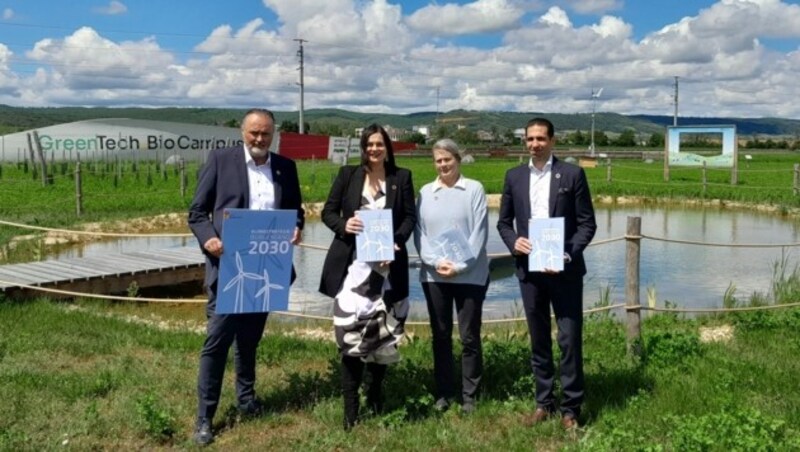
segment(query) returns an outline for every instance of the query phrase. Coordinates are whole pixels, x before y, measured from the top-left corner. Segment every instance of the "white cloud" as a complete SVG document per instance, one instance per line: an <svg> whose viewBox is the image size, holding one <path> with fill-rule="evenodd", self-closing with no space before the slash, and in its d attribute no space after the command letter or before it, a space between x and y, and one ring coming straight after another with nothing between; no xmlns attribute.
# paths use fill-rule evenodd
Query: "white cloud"
<svg viewBox="0 0 800 452"><path fill-rule="evenodd" d="M624 2L621 0L563 0L561 3L566 7L580 14L601 14L610 11L622 8Z"/></svg>
<svg viewBox="0 0 800 452"><path fill-rule="evenodd" d="M592 30L601 36L606 37L617 37L623 39L631 37L632 27L619 18L610 16L603 16L601 20L600 24L594 25L591 26Z"/></svg>
<svg viewBox="0 0 800 452"><path fill-rule="evenodd" d="M93 28L83 27L63 39L45 39L36 43L25 56L42 65L37 70L35 78L27 85L32 91L39 89L41 102L53 102L60 97L70 95L80 104L96 102L103 104L109 102L134 103L157 96L162 90L166 92L176 89L176 80L170 70L174 57L161 49L153 38L116 43L101 36ZM177 102L182 96L177 91L174 98Z"/></svg>
<svg viewBox="0 0 800 452"><path fill-rule="evenodd" d="M461 5L452 3L441 5L435 3L424 7L414 12L407 20L410 26L422 32L438 35L452 36L466 34L495 32L508 29L515 26L525 11L514 2L507 0L478 0L471 3Z"/></svg>
<svg viewBox="0 0 800 452"><path fill-rule="evenodd" d="M4 20L8 20L13 19L15 15L14 11L10 8L5 8L2 13L2 17Z"/></svg>
<svg viewBox="0 0 800 452"><path fill-rule="evenodd" d="M64 37L52 36L14 54L0 42L0 103L31 105L164 105L244 107L262 103L278 110L296 109L299 99L298 38L304 39L305 108L335 107L358 111L405 113L438 108L442 111L463 109L559 112L590 112L592 88L605 87L597 106L601 112L672 114L673 76L681 77L680 115L800 116L799 91L796 74L800 71L800 49L776 50L773 39L800 40L800 5L774 0L721 0L691 16L635 39L644 32L612 11L621 6L621 1L536 0L477 0L461 5L443 2L404 14L404 2L393 0L261 0L278 18L257 15L242 25L222 22L194 45L193 53L176 53L161 46L155 37L118 42L86 26ZM484 31L502 34L502 43L491 47L473 45ZM586 24L586 16L573 20L571 13L597 17ZM27 72L17 72L19 63L26 64Z"/></svg>
<svg viewBox="0 0 800 452"><path fill-rule="evenodd" d="M111 0L109 4L105 6L96 7L91 10L95 13L102 15L116 15L125 14L128 10L127 6L121 2L117 0Z"/></svg>
<svg viewBox="0 0 800 452"><path fill-rule="evenodd" d="M539 21L544 24L549 25L555 25L567 28L573 26L566 12L562 9L556 6L552 6L547 12L547 13L540 17Z"/></svg>

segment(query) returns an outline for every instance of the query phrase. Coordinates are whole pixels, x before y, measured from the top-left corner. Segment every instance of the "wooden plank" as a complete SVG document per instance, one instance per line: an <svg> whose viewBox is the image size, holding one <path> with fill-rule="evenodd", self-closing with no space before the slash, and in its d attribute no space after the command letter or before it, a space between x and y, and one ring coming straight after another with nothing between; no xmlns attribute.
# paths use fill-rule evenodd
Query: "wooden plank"
<svg viewBox="0 0 800 452"><path fill-rule="evenodd" d="M195 279L202 279L205 265L205 258L200 249L194 246L185 246L127 253L113 253L96 256L15 264L0 266L0 279L8 283L0 283L0 290L19 288L16 284L60 287L79 287L95 293L99 289L101 293L123 289L134 280L140 279L145 286L175 283ZM23 293L25 289L17 289L16 292ZM72 284L77 281L83 281L79 284ZM32 293L36 291L26 291Z"/></svg>
<svg viewBox="0 0 800 452"><path fill-rule="evenodd" d="M88 262L100 270L109 272L108 275L115 275L133 273L144 270L141 264L135 262L120 255L106 255L102 256L88 258Z"/></svg>
<svg viewBox="0 0 800 452"><path fill-rule="evenodd" d="M71 258L65 260L51 261L62 263L69 268L74 270L83 272L88 277L93 277L102 276L109 273L105 272L99 273L97 268L92 267L85 264L85 258Z"/></svg>
<svg viewBox="0 0 800 452"><path fill-rule="evenodd" d="M128 253L119 255L124 258L136 263L144 270L155 270L168 268L174 265L157 256L150 254L143 254L133 255Z"/></svg>
<svg viewBox="0 0 800 452"><path fill-rule="evenodd" d="M29 269L42 272L43 276L49 277L52 281L63 280L69 280L78 278L82 279L96 275L76 269L60 261L42 261L40 262L21 264L17 268Z"/></svg>
<svg viewBox="0 0 800 452"><path fill-rule="evenodd" d="M156 258L168 265L173 266L185 266L198 263L196 259L191 260L181 256L169 253L160 252L156 253L151 253L139 252L137 253L127 253L124 255L129 256L145 258Z"/></svg>
<svg viewBox="0 0 800 452"><path fill-rule="evenodd" d="M3 273L8 274L12 281L16 281L18 280L26 284L36 284L47 281L47 279L42 277L42 275L34 270L25 269L17 268L10 268Z"/></svg>

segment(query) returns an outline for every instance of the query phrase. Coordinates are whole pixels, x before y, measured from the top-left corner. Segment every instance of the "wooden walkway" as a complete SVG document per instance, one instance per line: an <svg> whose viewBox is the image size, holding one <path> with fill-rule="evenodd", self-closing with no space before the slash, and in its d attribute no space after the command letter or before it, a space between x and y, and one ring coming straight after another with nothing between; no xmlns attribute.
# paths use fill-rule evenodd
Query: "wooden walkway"
<svg viewBox="0 0 800 452"><path fill-rule="evenodd" d="M22 287L22 285L77 292L100 294L125 293L134 281L140 288L171 285L194 281L202 281L204 277L205 260L198 246L187 246L116 254L5 265L0 266L0 292L11 298L25 298L41 296L43 292ZM50 297L59 296L51 293Z"/></svg>

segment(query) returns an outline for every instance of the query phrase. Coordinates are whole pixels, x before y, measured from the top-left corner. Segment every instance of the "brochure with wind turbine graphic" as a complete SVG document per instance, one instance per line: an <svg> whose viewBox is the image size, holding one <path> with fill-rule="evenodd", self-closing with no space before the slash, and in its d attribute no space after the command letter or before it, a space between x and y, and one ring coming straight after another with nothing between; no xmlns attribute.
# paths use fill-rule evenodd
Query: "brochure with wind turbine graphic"
<svg viewBox="0 0 800 452"><path fill-rule="evenodd" d="M394 260L394 239L392 217L392 213L391 209L377 209L373 210L366 209L362 210L358 210L356 214L363 224L363 231L356 235L356 260L360 262L381 262Z"/></svg>
<svg viewBox="0 0 800 452"><path fill-rule="evenodd" d="M540 272L546 270L563 271L564 267L564 217L556 217L554 218L531 218L529 224L529 239L532 244L532 250L528 258L529 263L528 267L528 271L533 272Z"/></svg>
<svg viewBox="0 0 800 452"><path fill-rule="evenodd" d="M455 263L468 263L477 257L473 253L466 236L460 228L454 226L439 234L439 235L431 240L431 244L435 255L440 258L446 259Z"/></svg>
<svg viewBox="0 0 800 452"><path fill-rule="evenodd" d="M293 252L291 241L296 224L297 214L295 210L269 210L225 209L222 234L223 252L220 261L216 308L217 314L232 314L283 311L288 310Z"/></svg>

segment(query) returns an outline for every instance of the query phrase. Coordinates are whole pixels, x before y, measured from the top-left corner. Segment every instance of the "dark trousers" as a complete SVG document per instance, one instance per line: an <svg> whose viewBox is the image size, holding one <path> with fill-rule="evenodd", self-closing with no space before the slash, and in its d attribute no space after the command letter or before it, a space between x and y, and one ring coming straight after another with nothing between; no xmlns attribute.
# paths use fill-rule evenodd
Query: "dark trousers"
<svg viewBox="0 0 800 452"><path fill-rule="evenodd" d="M344 402L345 428L352 427L356 422L359 410L359 392L364 374L365 366L370 374L371 380L367 392L367 405L375 414L379 414L383 407L383 396L382 385L388 366L375 363L365 363L360 358L342 355L341 382Z"/></svg>
<svg viewBox="0 0 800 452"><path fill-rule="evenodd" d="M456 394L455 379L455 367L452 336L453 324L453 307L455 303L462 346L462 396L464 401L475 401L483 370L482 349L480 332L481 328L482 308L488 284L482 286L467 284L437 283L421 283L426 298L433 338L434 374L437 390L437 397L453 398Z"/></svg>
<svg viewBox="0 0 800 452"><path fill-rule="evenodd" d="M535 272L527 274L525 279L520 281L521 293L531 341L532 351L531 365L536 382L536 401L538 406L553 412L556 407L554 391L554 368L552 347L550 305L555 313L557 328L557 341L561 352L560 375L562 390L561 413L578 416L584 397L584 380L582 350L582 307L583 279L581 275L562 273L553 275Z"/></svg>
<svg viewBox="0 0 800 452"><path fill-rule="evenodd" d="M234 347L234 364L236 375L236 391L238 404L243 404L255 398L256 351L264 330L267 317L266 313L251 314L219 315L214 313L216 299L212 297L206 307L207 319L207 336L201 352L198 379L198 416L212 419L217 410L228 353L232 343Z"/></svg>

